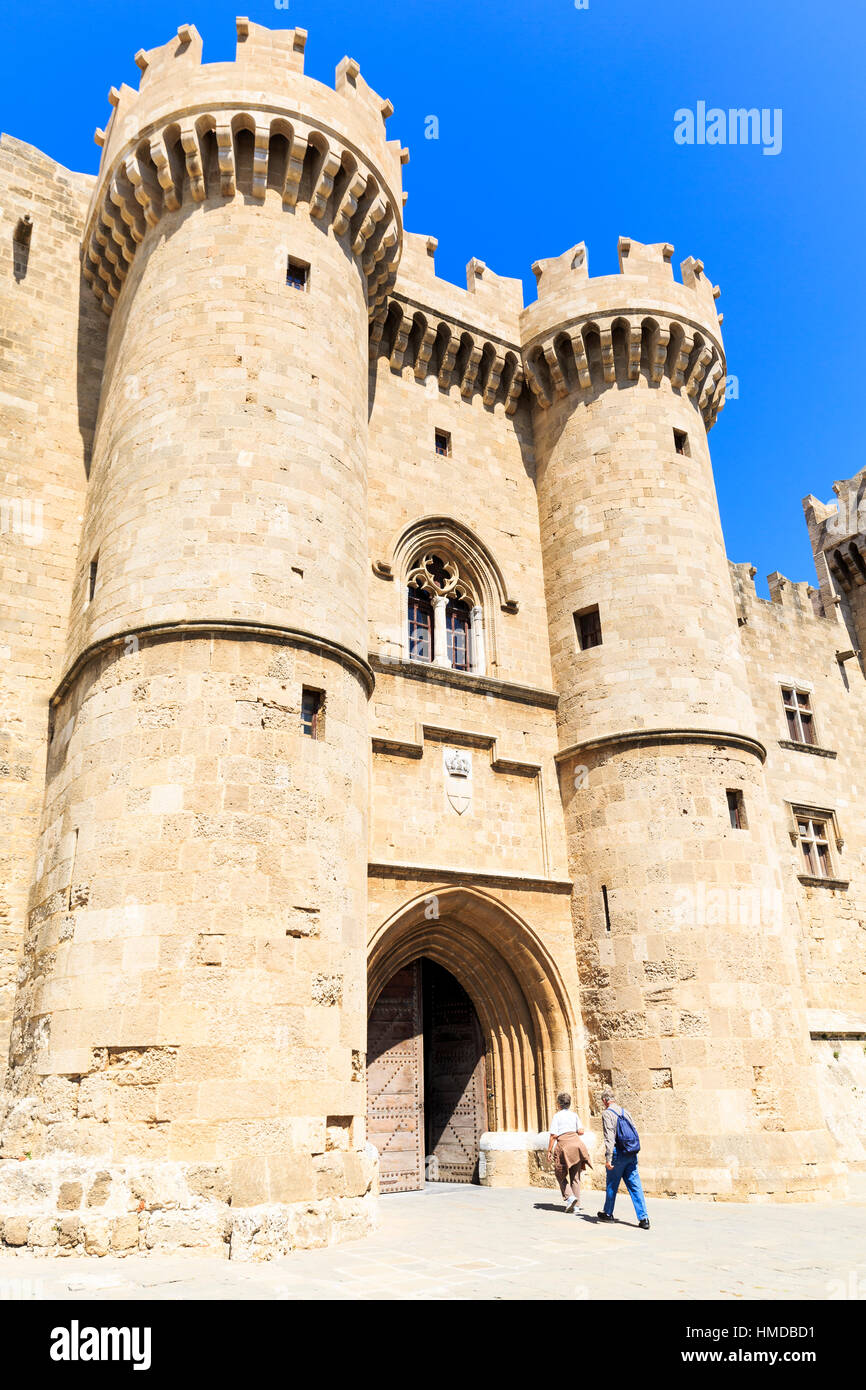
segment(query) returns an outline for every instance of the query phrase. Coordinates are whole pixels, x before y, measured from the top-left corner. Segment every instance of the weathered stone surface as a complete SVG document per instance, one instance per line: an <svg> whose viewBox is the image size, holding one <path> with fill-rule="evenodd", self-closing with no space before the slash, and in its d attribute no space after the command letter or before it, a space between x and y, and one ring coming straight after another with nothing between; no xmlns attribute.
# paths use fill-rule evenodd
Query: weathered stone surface
<svg viewBox="0 0 866 1390"><path fill-rule="evenodd" d="M55 1217L39 1217L30 1222L27 1244L37 1249L45 1249L57 1245L59 1232L59 1220Z"/></svg>
<svg viewBox="0 0 866 1390"><path fill-rule="evenodd" d="M112 1250L123 1251L137 1248L139 1239L139 1219L137 1215L129 1215L124 1217L116 1218L111 1224L111 1233L110 1242Z"/></svg>
<svg viewBox="0 0 866 1390"><path fill-rule="evenodd" d="M58 1239L60 1247L77 1247L82 1239L82 1231L80 1219L76 1216L62 1217L59 1223Z"/></svg>
<svg viewBox="0 0 866 1390"><path fill-rule="evenodd" d="M111 1234L111 1223L105 1218L89 1218L82 1221L85 1250L88 1255L103 1256L107 1254L109 1250Z"/></svg>
<svg viewBox="0 0 866 1390"><path fill-rule="evenodd" d="M58 1209L70 1211L78 1209L81 1204L83 1196L83 1188L81 1182L67 1182L60 1183L58 1195Z"/></svg>
<svg viewBox="0 0 866 1390"><path fill-rule="evenodd" d="M10 1246L18 1247L27 1245L29 1225L28 1219L24 1217L7 1216L3 1223L3 1241Z"/></svg>
<svg viewBox="0 0 866 1390"><path fill-rule="evenodd" d="M100 1171L96 1175L87 1193L87 1203L88 1207L103 1206L108 1202L111 1192L111 1173L104 1171Z"/></svg>
<svg viewBox="0 0 866 1390"><path fill-rule="evenodd" d="M186 1174L186 1180L189 1190L192 1194L211 1200L227 1203L231 1197L231 1183L229 1171L221 1165L201 1165L189 1169Z"/></svg>

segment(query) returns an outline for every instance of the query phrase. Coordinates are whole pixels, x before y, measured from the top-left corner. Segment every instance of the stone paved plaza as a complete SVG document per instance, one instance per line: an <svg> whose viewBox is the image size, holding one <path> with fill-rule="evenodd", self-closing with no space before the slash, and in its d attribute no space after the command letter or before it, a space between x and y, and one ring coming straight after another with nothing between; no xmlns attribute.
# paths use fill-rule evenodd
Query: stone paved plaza
<svg viewBox="0 0 866 1390"><path fill-rule="evenodd" d="M866 1298L866 1182L857 1178L847 1204L780 1206L650 1200L651 1232L638 1231L628 1199L618 1201L619 1223L603 1228L594 1220L600 1201L596 1193L587 1194L584 1217L565 1215L557 1195L536 1189L487 1189L431 1183L424 1192L392 1195L381 1201L381 1228L366 1240L335 1248L301 1251L271 1263L255 1265L188 1258L40 1260L28 1255L0 1259L0 1299L513 1299L807 1299Z"/></svg>

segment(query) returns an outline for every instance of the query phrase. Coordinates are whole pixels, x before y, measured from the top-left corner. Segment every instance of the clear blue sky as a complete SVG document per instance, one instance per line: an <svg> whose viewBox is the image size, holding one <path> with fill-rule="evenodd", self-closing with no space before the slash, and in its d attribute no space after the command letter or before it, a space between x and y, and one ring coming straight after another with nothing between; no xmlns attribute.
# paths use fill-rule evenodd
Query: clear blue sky
<svg viewBox="0 0 866 1390"><path fill-rule="evenodd" d="M93 129L108 122L108 86L138 82L133 53L166 42L182 22L194 22L204 38L206 62L233 57L236 11L268 26L307 28L307 72L328 83L345 52L357 59L367 80L395 105L388 132L409 146L407 226L438 237L437 272L463 285L467 260L477 255L498 273L524 277L527 299L535 293L531 262L586 240L591 275L615 271L617 236L675 244L674 264L693 253L720 286L729 371L739 378L739 399L729 402L710 435L729 556L756 564L760 578L777 568L793 579L814 578L799 500L810 491L828 500L832 482L863 467L860 344L864 299L860 246L864 217L863 138L866 7L861 0L819 4L798 0L739 0L691 6L679 0L589 0L589 9L575 9L574 0L353 0L291 0L287 9L257 0L123 0L6 5L0 59L0 128L35 145L74 170L96 171ZM710 107L782 108L782 153L766 157L760 147L676 145L673 112L702 100ZM439 141L423 138L428 115L439 117Z"/></svg>

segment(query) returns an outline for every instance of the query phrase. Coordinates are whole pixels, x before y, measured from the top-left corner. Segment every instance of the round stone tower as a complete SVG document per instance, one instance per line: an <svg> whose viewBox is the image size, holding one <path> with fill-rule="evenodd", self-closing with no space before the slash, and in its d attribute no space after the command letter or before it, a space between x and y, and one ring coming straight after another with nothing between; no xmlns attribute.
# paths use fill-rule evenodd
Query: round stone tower
<svg viewBox="0 0 866 1390"><path fill-rule="evenodd" d="M589 279L584 245L535 266L540 296L523 314L522 330L528 380L533 391L543 558L560 733L559 772L575 887L573 906L592 1077L613 1084L642 1130L644 1180L656 1191L729 1197L827 1194L840 1172L829 1132L817 1126L820 1110L808 1054L808 1030L796 963L793 925L786 919L762 768L766 753L756 736L706 437L724 398L725 363L714 291L696 260L682 263L682 284L673 281L670 246L620 240L620 275Z"/></svg>
<svg viewBox="0 0 866 1390"><path fill-rule="evenodd" d="M273 32L239 19L236 62L202 65L200 36L187 26L168 45L137 55L141 88L110 92L113 107L83 243L84 273L111 320L64 679L55 697L42 838L12 1044L14 1103L7 1119L4 1154L80 1159L84 1181L95 1163L108 1185L107 1211L142 1210L139 1242L177 1244L149 1203L198 1213L199 1244L266 1253L361 1232L376 1171L365 1147L367 703L373 685L366 648L367 321L392 285L402 243L401 148L384 130L392 108L366 85L354 60L339 63L335 91L303 76L304 30Z"/></svg>

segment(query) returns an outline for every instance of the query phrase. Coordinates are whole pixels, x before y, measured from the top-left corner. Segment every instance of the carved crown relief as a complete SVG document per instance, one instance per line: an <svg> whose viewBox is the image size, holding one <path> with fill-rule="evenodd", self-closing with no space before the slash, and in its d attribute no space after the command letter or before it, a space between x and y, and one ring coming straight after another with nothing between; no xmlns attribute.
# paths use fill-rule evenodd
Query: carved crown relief
<svg viewBox="0 0 866 1390"><path fill-rule="evenodd" d="M471 774L471 760L468 754L459 749L448 749L445 753L445 771L452 777L469 778Z"/></svg>

